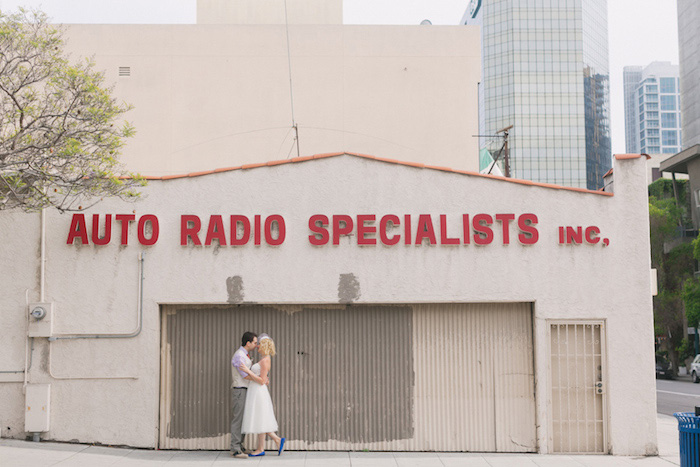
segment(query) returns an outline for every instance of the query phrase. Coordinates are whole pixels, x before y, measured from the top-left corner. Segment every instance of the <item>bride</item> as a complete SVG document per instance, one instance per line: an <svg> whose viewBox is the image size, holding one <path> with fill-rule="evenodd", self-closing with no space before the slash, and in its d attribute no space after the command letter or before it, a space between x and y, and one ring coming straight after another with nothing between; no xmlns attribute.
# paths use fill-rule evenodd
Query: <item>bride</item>
<svg viewBox="0 0 700 467"><path fill-rule="evenodd" d="M263 446L267 435L278 445L278 455L281 455L284 448L285 438L281 438L274 433L279 429L267 385L261 385L251 380L248 387L242 425L242 433L258 434L257 449L248 456L254 457L266 455ZM276 354L275 345L272 339L266 334L261 334L259 340L258 353L262 356L261 360L249 369L242 369L247 373L256 375L266 380L271 367L271 357Z"/></svg>

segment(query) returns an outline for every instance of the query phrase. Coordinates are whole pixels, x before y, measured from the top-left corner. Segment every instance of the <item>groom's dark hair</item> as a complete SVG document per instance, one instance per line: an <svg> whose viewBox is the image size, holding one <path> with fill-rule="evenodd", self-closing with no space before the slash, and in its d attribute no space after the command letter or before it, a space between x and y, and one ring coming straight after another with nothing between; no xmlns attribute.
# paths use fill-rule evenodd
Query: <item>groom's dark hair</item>
<svg viewBox="0 0 700 467"><path fill-rule="evenodd" d="M254 333L249 331L247 331L243 334L242 338L242 342L241 346L245 346L248 342L252 342L255 337L256 339L257 335L257 334Z"/></svg>

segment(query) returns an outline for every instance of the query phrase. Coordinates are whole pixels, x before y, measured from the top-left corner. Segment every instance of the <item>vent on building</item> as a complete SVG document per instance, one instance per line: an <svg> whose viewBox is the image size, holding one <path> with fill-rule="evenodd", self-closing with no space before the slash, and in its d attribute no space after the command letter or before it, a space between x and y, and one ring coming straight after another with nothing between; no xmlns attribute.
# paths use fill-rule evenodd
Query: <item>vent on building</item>
<svg viewBox="0 0 700 467"><path fill-rule="evenodd" d="M130 76L131 72L131 68L129 67L119 67L119 76Z"/></svg>

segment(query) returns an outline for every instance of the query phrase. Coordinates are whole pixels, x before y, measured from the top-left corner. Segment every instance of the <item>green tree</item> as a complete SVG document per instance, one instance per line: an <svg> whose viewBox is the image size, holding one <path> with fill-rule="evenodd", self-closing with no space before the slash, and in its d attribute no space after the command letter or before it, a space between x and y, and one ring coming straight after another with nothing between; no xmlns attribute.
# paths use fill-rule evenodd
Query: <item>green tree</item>
<svg viewBox="0 0 700 467"><path fill-rule="evenodd" d="M30 211L52 206L62 211L82 209L104 197L115 196L125 199L138 197L136 187L144 183L139 177L124 171L117 159L126 139L134 134L134 128L120 117L132 107L111 97L112 89L104 85L104 75L95 70L92 60L84 59L76 63L70 62L64 49L64 30L48 23L46 14L36 11L20 10L14 14L0 13L0 210L17 208Z"/></svg>
<svg viewBox="0 0 700 467"><path fill-rule="evenodd" d="M690 217L687 210L688 203L686 181L679 181L676 187L681 208L677 205L673 186L669 180L660 179L649 186L649 200L650 234L652 267L657 270L659 289L659 293L654 299L654 312L655 332L668 338L669 342L668 351L676 369L679 365L679 361L683 356L678 353L682 349L687 349L685 326L685 309L686 289L692 284L694 268L693 245L683 241L678 234L685 229Z"/></svg>

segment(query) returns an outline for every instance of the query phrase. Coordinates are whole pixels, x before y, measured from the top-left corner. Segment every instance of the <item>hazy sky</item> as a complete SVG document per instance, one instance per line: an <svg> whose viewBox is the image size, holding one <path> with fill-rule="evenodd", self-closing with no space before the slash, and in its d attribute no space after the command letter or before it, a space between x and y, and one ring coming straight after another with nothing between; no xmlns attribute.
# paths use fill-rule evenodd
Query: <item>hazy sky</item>
<svg viewBox="0 0 700 467"><path fill-rule="evenodd" d="M676 0L608 0L610 69L611 81L611 113L613 153L625 153L624 128L624 107L622 91L622 68L628 65L646 65L653 61L669 61L674 64L678 64ZM195 23L197 0L0 0L0 10L9 11L19 5L40 7L52 17L55 22L72 23ZM349 24L417 24L424 19L429 19L434 25L447 24L454 25L459 22L470 0L344 0L344 23Z"/></svg>

